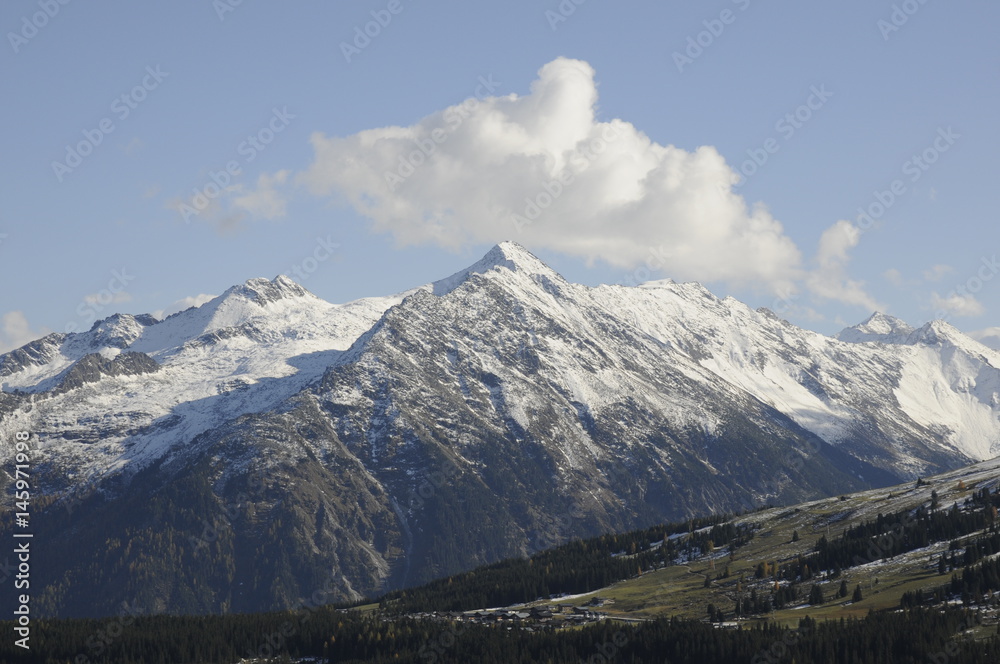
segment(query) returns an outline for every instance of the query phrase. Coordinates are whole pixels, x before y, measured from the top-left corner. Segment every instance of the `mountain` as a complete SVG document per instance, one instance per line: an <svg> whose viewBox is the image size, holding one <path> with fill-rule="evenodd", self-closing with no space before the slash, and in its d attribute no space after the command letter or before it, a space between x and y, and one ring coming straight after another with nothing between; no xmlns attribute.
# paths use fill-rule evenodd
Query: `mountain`
<svg viewBox="0 0 1000 664"><path fill-rule="evenodd" d="M500 662L661 661L664 652L673 653L673 661L719 662L786 661L873 663L891 661L999 662L1000 537L995 516L1000 503L1000 458L897 486L734 516L715 515L571 542L523 559L505 560L348 608L318 605L310 599L291 611L201 617L145 615L129 604L119 615L98 620L45 620L43 640L31 640L31 661L88 661L128 662L171 661L416 662ZM13 640L0 641L0 661L19 661L25 658Z"/></svg>
<svg viewBox="0 0 1000 664"><path fill-rule="evenodd" d="M359 599L584 536L772 502L789 503L892 483L965 465L1000 454L1000 355L938 320L916 330L881 314L830 339L728 298L719 299L700 285L668 282L591 288L569 283L518 244L502 243L465 271L397 295L334 306L285 277L251 280L204 304L159 321L150 316L113 315L82 334L50 335L0 357L0 450L12 457L15 431L32 431L38 443L32 461L36 501L31 523L37 537L54 544L38 551L35 599L39 612L50 615L111 615L123 601L157 612L221 612L283 608L318 592L328 600Z"/></svg>
<svg viewBox="0 0 1000 664"><path fill-rule="evenodd" d="M764 603L741 612L743 617L765 614L769 620L794 624L806 607L810 586L819 585L827 601L822 618L833 619L898 608L905 593L922 590L926 604L943 605L961 596L959 588L934 596L943 584L983 560L1000 567L995 511L1000 505L1000 457L914 482L782 507L766 508L735 516L715 515L624 533L614 533L558 546L524 559L503 561L382 597L378 604L387 613L419 616L431 611L473 611L496 607L525 611L527 605L549 607L558 613L558 605L599 606L605 615L632 620L671 616L702 620L710 603L733 620L733 601L741 594L745 600L753 591ZM964 602L990 615L989 625L996 625L1000 614L993 596L1000 587L1000 577L993 575L982 583L979 593ZM842 581L851 589L862 582L868 592L863 602L836 593Z"/></svg>

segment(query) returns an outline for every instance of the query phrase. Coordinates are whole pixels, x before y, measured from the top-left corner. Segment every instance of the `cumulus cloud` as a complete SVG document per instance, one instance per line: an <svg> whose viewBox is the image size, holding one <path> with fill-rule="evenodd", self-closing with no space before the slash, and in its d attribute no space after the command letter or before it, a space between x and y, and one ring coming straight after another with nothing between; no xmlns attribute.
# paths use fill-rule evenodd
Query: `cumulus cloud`
<svg viewBox="0 0 1000 664"><path fill-rule="evenodd" d="M647 260L654 247L664 272L670 276L789 293L804 276L799 249L763 205L751 205L731 190L738 177L714 147L704 146L691 151L657 143L624 120L599 121L596 115L598 94L592 67L584 61L559 58L541 68L528 93L472 99L427 116L411 126L370 129L342 138L313 133L314 161L295 180L316 196L338 196L373 222L375 231L390 233L401 244L433 244L449 248L513 239L533 248L547 248L629 270Z"/></svg>
<svg viewBox="0 0 1000 664"><path fill-rule="evenodd" d="M984 313L985 309L981 303L972 295L968 294L964 295L953 292L941 297L937 292L931 292L931 305L935 313L935 318L943 318L951 316L962 317L971 317L978 316Z"/></svg>
<svg viewBox="0 0 1000 664"><path fill-rule="evenodd" d="M228 199L224 200L222 196L208 198L199 193L189 198L174 198L166 202L165 207L177 213L180 220L187 224L205 223L214 227L219 235L232 235L241 230L248 216L244 211L236 211ZM236 192L231 186L228 191Z"/></svg>
<svg viewBox="0 0 1000 664"><path fill-rule="evenodd" d="M259 176L255 188L248 188L241 184L230 188L229 192L233 197L233 205L247 212L255 217L271 220L284 217L286 213L286 198L278 188L286 183L289 173L286 169L272 175L264 173Z"/></svg>
<svg viewBox="0 0 1000 664"><path fill-rule="evenodd" d="M904 286L906 282L901 272L895 268L891 268L884 271L883 275L893 286L900 287Z"/></svg>
<svg viewBox="0 0 1000 664"><path fill-rule="evenodd" d="M158 319L161 320L175 313L186 310L191 307L197 307L215 298L215 295L201 294L194 296L189 296L176 301L164 309L153 311L152 315Z"/></svg>
<svg viewBox="0 0 1000 664"><path fill-rule="evenodd" d="M952 271L953 267L943 264L937 264L923 271L923 276L926 282L936 282L941 281L945 275Z"/></svg>
<svg viewBox="0 0 1000 664"><path fill-rule="evenodd" d="M991 348L998 350L1000 350L1000 327L993 327L967 333L971 337Z"/></svg>
<svg viewBox="0 0 1000 664"><path fill-rule="evenodd" d="M0 319L0 353L4 353L22 346L49 333L46 327L39 331L32 330L26 317L22 311L16 310L5 313Z"/></svg>
<svg viewBox="0 0 1000 664"><path fill-rule="evenodd" d="M885 309L865 289L864 281L852 280L847 275L847 267L850 261L849 251L860 242L861 230L849 221L840 220L824 231L820 239L815 261L817 266L807 275L806 283L811 293L822 300L832 300L863 307L871 311L880 311Z"/></svg>

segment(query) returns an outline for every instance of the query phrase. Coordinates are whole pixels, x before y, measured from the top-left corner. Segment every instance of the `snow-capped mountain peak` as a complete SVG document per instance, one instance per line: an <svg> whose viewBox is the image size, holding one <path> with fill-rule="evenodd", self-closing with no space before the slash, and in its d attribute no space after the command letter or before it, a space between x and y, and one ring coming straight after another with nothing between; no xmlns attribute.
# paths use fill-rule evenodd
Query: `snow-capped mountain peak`
<svg viewBox="0 0 1000 664"><path fill-rule="evenodd" d="M314 310L318 315L334 306L317 297L297 283L284 275L279 275L273 279L255 278L229 288L222 294L200 305L176 313L146 328L132 348L150 354L177 347L187 341L209 333L215 333L228 328L236 328L255 320L279 317L301 310Z"/></svg>
<svg viewBox="0 0 1000 664"><path fill-rule="evenodd" d="M227 290L223 297L241 297L252 301L261 306L283 299L308 297L315 298L315 296L300 285L285 275L278 275L272 281L264 278L256 278L247 280L244 284L233 287Z"/></svg>
<svg viewBox="0 0 1000 664"><path fill-rule="evenodd" d="M71 533L65 546L80 547L84 560L104 560L108 552L102 526L120 516L124 534L148 527L144 495L176 495L176 510L161 504L163 514L194 512L213 494L219 506L230 504L262 473L273 480L250 513L219 526L219 544L252 551L272 546L275 531L259 528L260 518L282 519L281 540L297 547L289 568L337 570L344 580L338 597L353 597L442 568L454 553L421 533L477 533L463 560L480 564L535 548L567 505L579 506L581 516L559 538L581 535L587 528L629 527L704 511L741 509L763 502L842 493L951 468L1000 454L1000 356L940 320L916 329L881 313L833 338L802 329L729 297L720 299L698 283L655 282L640 287L571 285L516 243L503 243L454 276L395 295L335 305L316 297L287 277L249 280L204 303L158 321L149 316L114 315L83 333L48 336L0 357L0 450L8 450L17 429L36 433L38 480L50 496L71 498L89 481L102 488L100 497L73 507L74 532L101 532L89 550ZM185 520L154 524L183 544L196 537L202 525ZM159 533L140 552L171 571ZM228 597L234 581L252 586L255 575L243 573L219 582L219 597ZM73 601L91 602L89 585ZM238 547L229 529L251 544Z"/></svg>
<svg viewBox="0 0 1000 664"><path fill-rule="evenodd" d="M957 348L973 356L983 356L992 366L1000 368L1000 353L967 335L943 320L933 320L919 328L912 331L907 339L907 343L914 345L936 346Z"/></svg>
<svg viewBox="0 0 1000 664"><path fill-rule="evenodd" d="M517 274L529 276L538 275L562 280L558 274L518 243L510 241L505 241L494 246L478 261L472 265L444 279L434 282L431 289L434 294L439 296L448 294L467 280L471 274L485 274L495 269L506 269Z"/></svg>
<svg viewBox="0 0 1000 664"><path fill-rule="evenodd" d="M126 348L141 336L145 328L156 323L156 319L149 315L115 314L107 318L95 322L91 328L80 337L80 342L85 343L90 349L97 349L107 347L121 349Z"/></svg>
<svg viewBox="0 0 1000 664"><path fill-rule="evenodd" d="M846 328L835 336L838 340L850 343L859 343L875 341L886 343L906 343L907 337L914 332L914 328L898 318L879 312L875 312L865 321L858 325Z"/></svg>

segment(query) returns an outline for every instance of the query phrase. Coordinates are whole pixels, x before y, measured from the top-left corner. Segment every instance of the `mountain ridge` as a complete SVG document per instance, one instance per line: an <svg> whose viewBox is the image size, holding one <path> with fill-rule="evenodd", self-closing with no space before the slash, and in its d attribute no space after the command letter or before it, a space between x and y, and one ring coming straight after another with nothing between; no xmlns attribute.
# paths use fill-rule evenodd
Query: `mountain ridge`
<svg viewBox="0 0 1000 664"><path fill-rule="evenodd" d="M155 568L158 592L122 571L119 592L143 598L160 611L229 611L284 607L333 569L333 597L353 600L579 537L713 511L732 511L885 485L982 460L1000 452L1000 361L991 351L944 324L931 324L909 342L844 341L810 332L732 298L720 299L700 284L663 281L639 287L572 285L518 244L502 242L464 271L399 294L338 305L323 301L285 276L248 280L206 303L163 319L122 314L99 321L87 332L46 337L0 357L0 450L21 429L37 435L38 483L52 507L38 520L76 556L52 554L40 604L52 614L101 610L87 602L92 567ZM876 314L858 334L903 334L902 324ZM61 391L50 387L76 365L81 378ZM86 534L99 523L116 535L97 540ZM108 549L108 542L132 539L127 550ZM108 367L127 352L128 370Z"/></svg>

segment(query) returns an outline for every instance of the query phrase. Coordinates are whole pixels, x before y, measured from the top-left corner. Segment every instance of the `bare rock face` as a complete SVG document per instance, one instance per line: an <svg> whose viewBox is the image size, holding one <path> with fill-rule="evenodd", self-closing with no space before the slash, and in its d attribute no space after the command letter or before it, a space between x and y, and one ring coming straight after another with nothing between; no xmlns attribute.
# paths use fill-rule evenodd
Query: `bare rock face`
<svg viewBox="0 0 1000 664"><path fill-rule="evenodd" d="M10 456L14 430L34 433L33 471L39 499L32 517L36 538L47 541L31 581L39 612L51 616L116 614L123 600L146 611L193 612L255 611L366 597L581 537L697 515L796 501L891 484L1000 454L1000 355L939 321L916 329L881 313L833 339L795 327L766 310L755 311L731 298L719 299L700 285L661 281L635 287L571 285L521 246L504 242L459 274L398 295L333 306L285 277L251 280L200 306L166 317L115 315L78 334L51 335L0 357L0 449ZM9 474L0 481L11 492Z"/></svg>

